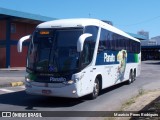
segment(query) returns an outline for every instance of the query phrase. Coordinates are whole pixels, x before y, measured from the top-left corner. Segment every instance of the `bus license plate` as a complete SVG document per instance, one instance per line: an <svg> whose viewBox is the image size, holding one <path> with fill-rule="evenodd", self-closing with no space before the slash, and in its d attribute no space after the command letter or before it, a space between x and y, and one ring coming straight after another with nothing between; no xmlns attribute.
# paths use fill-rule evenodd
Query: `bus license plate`
<svg viewBox="0 0 160 120"><path fill-rule="evenodd" d="M51 90L42 90L42 93L45 94L51 94Z"/></svg>

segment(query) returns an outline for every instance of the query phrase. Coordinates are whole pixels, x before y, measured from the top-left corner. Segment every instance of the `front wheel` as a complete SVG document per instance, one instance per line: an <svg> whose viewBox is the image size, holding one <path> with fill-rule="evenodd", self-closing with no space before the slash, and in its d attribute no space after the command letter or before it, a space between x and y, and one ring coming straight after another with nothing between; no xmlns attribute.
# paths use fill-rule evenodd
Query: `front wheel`
<svg viewBox="0 0 160 120"><path fill-rule="evenodd" d="M98 97L100 88L99 84L99 80L96 78L94 83L93 90L93 91L89 96L90 99L96 99Z"/></svg>

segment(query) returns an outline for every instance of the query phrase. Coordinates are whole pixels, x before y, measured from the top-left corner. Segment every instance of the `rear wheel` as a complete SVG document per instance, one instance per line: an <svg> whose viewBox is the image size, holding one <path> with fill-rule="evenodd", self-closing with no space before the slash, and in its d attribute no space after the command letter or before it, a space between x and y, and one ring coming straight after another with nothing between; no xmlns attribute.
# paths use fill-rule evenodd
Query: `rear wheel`
<svg viewBox="0 0 160 120"><path fill-rule="evenodd" d="M128 84L131 84L134 80L134 72L130 71L129 77Z"/></svg>
<svg viewBox="0 0 160 120"><path fill-rule="evenodd" d="M136 79L136 70L134 70L133 81L137 80Z"/></svg>
<svg viewBox="0 0 160 120"><path fill-rule="evenodd" d="M100 88L99 81L96 77L93 88L93 91L89 96L90 99L96 99L98 97Z"/></svg>

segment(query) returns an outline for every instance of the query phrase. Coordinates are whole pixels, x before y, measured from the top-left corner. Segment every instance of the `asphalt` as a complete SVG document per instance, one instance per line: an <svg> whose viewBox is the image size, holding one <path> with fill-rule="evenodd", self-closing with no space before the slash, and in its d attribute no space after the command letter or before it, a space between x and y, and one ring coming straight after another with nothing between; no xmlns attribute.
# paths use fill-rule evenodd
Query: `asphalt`
<svg viewBox="0 0 160 120"><path fill-rule="evenodd" d="M0 88L5 87L9 87L20 86L24 85L24 80L25 76L24 74L18 75L17 73L24 71L25 71L25 67L17 67L15 68L0 68ZM14 73L14 74L11 73L15 72Z"/></svg>

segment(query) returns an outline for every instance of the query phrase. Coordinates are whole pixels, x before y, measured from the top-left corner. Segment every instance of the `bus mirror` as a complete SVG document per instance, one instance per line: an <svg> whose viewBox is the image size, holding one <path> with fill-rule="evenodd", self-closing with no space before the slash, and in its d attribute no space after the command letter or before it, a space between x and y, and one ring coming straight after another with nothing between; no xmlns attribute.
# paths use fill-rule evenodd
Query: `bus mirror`
<svg viewBox="0 0 160 120"><path fill-rule="evenodd" d="M85 39L92 36L92 34L86 33L84 34L82 34L79 38L77 42L77 51L80 52L83 50L83 47Z"/></svg>
<svg viewBox="0 0 160 120"><path fill-rule="evenodd" d="M22 52L22 46L23 42L31 38L31 35L29 35L22 37L18 42L17 46L17 50L18 52Z"/></svg>

